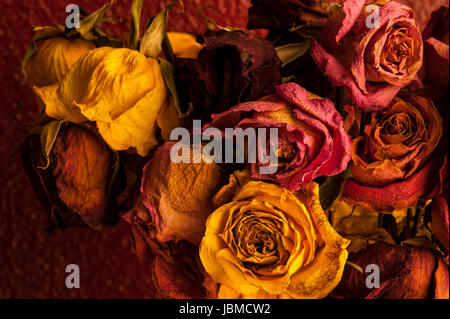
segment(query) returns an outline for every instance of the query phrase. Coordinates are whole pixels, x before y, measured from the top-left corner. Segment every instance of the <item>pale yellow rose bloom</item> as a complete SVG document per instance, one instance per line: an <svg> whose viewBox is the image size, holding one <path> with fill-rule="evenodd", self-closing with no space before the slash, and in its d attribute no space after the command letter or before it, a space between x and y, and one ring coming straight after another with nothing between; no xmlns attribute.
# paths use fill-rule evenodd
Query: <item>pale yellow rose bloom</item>
<svg viewBox="0 0 450 319"><path fill-rule="evenodd" d="M170 44L171 44L174 55L179 58L197 58L199 51L204 47L196 41L196 37L188 33L178 32L166 32L169 39Z"/></svg>
<svg viewBox="0 0 450 319"><path fill-rule="evenodd" d="M115 150L125 150L133 147L139 155L143 156L147 155L149 150L157 145L156 133L159 125L162 135L167 137L171 129L179 125L179 120L166 88L158 61L152 58L148 58L137 51L123 48L118 49L107 47L103 47L91 51L80 58L60 82L50 86L40 88L34 87L35 91L45 104L45 111L50 117L67 120L77 123L88 121L96 122L99 133L110 147Z"/></svg>
<svg viewBox="0 0 450 319"><path fill-rule="evenodd" d="M203 265L212 278L221 285L218 298L297 298L312 299L325 297L340 281L347 257L346 247L350 243L334 231L320 205L318 194L318 184L311 182L295 194L274 184L251 180L236 190L236 180L232 175L229 186L224 187L225 191L219 192L219 203L226 197L226 192L231 190L235 193L230 201L216 209L208 218L205 233L200 246L200 257Z"/></svg>

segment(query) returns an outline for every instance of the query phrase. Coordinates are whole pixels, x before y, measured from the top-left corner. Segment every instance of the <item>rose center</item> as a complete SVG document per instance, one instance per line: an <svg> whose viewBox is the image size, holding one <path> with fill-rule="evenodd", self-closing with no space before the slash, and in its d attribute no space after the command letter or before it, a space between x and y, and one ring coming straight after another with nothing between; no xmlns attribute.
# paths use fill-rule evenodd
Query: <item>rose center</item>
<svg viewBox="0 0 450 319"><path fill-rule="evenodd" d="M286 163L292 161L292 160L295 155L295 147L293 143L283 142L281 142L278 148L278 154L279 162L282 163Z"/></svg>
<svg viewBox="0 0 450 319"><path fill-rule="evenodd" d="M391 72L395 74L401 73L405 67L408 59L412 53L412 41L408 34L407 28L398 27L389 35L385 45L384 52L381 58L381 62L382 67Z"/></svg>
<svg viewBox="0 0 450 319"><path fill-rule="evenodd" d="M276 247L276 242L268 232L259 230L254 231L251 236L248 240L248 245L252 251L256 252L260 254L265 255L269 253L274 251Z"/></svg>

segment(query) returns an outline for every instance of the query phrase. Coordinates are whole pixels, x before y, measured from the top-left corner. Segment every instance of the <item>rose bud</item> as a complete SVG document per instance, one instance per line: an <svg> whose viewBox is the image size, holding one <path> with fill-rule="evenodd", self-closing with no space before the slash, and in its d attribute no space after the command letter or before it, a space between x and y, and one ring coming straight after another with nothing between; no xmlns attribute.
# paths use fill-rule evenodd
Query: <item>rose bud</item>
<svg viewBox="0 0 450 319"><path fill-rule="evenodd" d="M296 25L303 24L324 26L328 15L327 11L328 5L325 1L307 0L281 0L277 1L267 0L251 0L252 5L248 11L248 18L247 29L266 29L280 31L284 31L289 29Z"/></svg>
<svg viewBox="0 0 450 319"><path fill-rule="evenodd" d="M89 226L96 229L100 229L105 225L113 224L118 217L114 208L114 196L110 192L109 187L113 173L113 155L109 148L93 133L87 129L77 126L62 127L56 139L49 155L49 167L44 169L42 150L39 139L39 135L32 135L27 138L22 149L22 158L25 169L29 177L33 188L38 198L48 213L51 225L62 228L80 226Z"/></svg>
<svg viewBox="0 0 450 319"><path fill-rule="evenodd" d="M217 31L208 30L199 40L204 46L196 59L179 59L179 82L182 89L183 98L193 104L194 110L198 109L202 116L207 119L211 113L223 112L231 106L240 102L254 100L273 92L274 86L281 83L281 63L278 58L272 43L255 35L237 31L228 32L223 30Z"/></svg>
<svg viewBox="0 0 450 319"><path fill-rule="evenodd" d="M204 162L196 163L191 159L201 154L193 149L193 155L184 162L176 163L171 161L171 150L176 142L168 142L156 149L153 159L144 167L140 191L142 199L136 208L127 213L124 218L132 224L145 224L147 235L161 243L173 241L185 240L198 246L203 235L207 216L213 211L210 201L220 186L221 176L218 166L214 162L208 163Z"/></svg>
<svg viewBox="0 0 450 319"><path fill-rule="evenodd" d="M206 224L206 231L200 246L200 258L206 270L216 282L220 283L219 298L323 298L339 283L347 256L346 248L349 242L337 234L330 225L320 205L318 194L318 184L311 182L295 194L274 184L257 181L249 181L243 184L237 183L238 179L232 176L229 184L219 194L217 203L221 203L221 199L228 197L228 202L218 207L209 217Z"/></svg>
<svg viewBox="0 0 450 319"><path fill-rule="evenodd" d="M27 83L31 86L41 87L50 85L60 81L77 60L88 51L95 49L95 45L91 42L80 38L69 39L62 37L57 37L42 41L42 43L28 60L25 66L26 78Z"/></svg>
<svg viewBox="0 0 450 319"><path fill-rule="evenodd" d="M350 166L352 177L346 182L343 193L343 200L349 204L363 207L369 210L380 211L390 211L411 207L417 204L420 197L430 197L436 185L435 181L443 165L443 159L433 153L442 135L442 120L433 103L430 99L417 95L408 94L394 99L389 107L381 111L368 113L365 119L361 125L364 129L363 134L353 140L352 160Z"/></svg>
<svg viewBox="0 0 450 319"><path fill-rule="evenodd" d="M395 1L380 1L367 3L363 0L352 1L346 0L341 8L336 10L329 20L323 32L323 46L314 40L311 49L311 53L318 66L329 78L334 85L347 87L352 102L357 106L366 110L380 110L387 106L401 89L418 79L417 73L422 66L423 54L423 46L421 34L414 18L414 13L412 9ZM376 3L379 9L379 18L373 16L374 8L367 5ZM417 87L420 83L414 82Z"/></svg>
<svg viewBox="0 0 450 319"><path fill-rule="evenodd" d="M423 38L425 45L425 75L424 83L444 91L448 90L449 78L449 7L442 7L433 13L430 20L423 33Z"/></svg>
<svg viewBox="0 0 450 319"><path fill-rule="evenodd" d="M199 51L204 47L196 41L196 37L192 34L180 32L167 32L167 36L169 39L174 55L178 58L190 58L194 59L197 58Z"/></svg>
<svg viewBox="0 0 450 319"><path fill-rule="evenodd" d="M178 126L179 121L173 104L168 96L166 86L157 60L146 57L137 51L123 48L117 49L109 47L103 47L88 52L77 61L66 75L59 83L41 88L34 87L35 91L44 103L46 115L56 119L62 119L77 123L82 123L88 121L96 122L98 132L109 146L115 150L126 150L133 147L139 155L146 156L150 150L158 144L156 135L159 127L163 136L167 136L171 129Z"/></svg>
<svg viewBox="0 0 450 319"><path fill-rule="evenodd" d="M371 270L363 273L348 265L346 266L340 283L330 295L334 298L365 299L423 299L427 298L444 299L449 299L449 285L448 268L443 259L425 248L402 246L394 246L383 243L377 243L358 253L350 254L349 261L359 266L364 271L368 269ZM371 279L367 277L375 274L373 268L365 268L369 265L376 265L379 269L379 287L367 288L367 281L373 284L377 283L375 279Z"/></svg>
<svg viewBox="0 0 450 319"><path fill-rule="evenodd" d="M288 83L276 87L277 95L267 96L258 101L242 103L221 114L213 114L211 123L207 125L223 130L229 127L245 129L250 128L278 128L277 160L277 169L274 173L260 174L260 168L266 165L259 160L250 166L253 177L275 181L285 188L294 191L319 176L333 176L345 170L350 159L351 149L351 137L345 133L341 117L330 100L318 97L294 83ZM268 138L266 147L271 147L272 141Z"/></svg>

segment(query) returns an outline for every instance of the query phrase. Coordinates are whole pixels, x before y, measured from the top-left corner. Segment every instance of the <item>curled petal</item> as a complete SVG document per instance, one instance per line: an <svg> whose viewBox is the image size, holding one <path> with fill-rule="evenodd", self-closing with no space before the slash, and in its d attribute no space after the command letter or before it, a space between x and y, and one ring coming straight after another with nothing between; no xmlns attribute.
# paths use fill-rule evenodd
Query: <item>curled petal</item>
<svg viewBox="0 0 450 319"><path fill-rule="evenodd" d="M349 70L348 70L333 56L327 53L321 45L314 39L311 48L311 53L317 65L325 75L327 75L332 83L337 86L344 86L349 90L352 101L359 107L369 111L379 110L384 108L388 105L401 89L401 87L385 84L367 84L367 93L364 93L358 86Z"/></svg>
<svg viewBox="0 0 450 319"><path fill-rule="evenodd" d="M350 31L359 15L365 3L365 0L348 0L343 3L342 11L336 12L330 17L326 26L326 32L324 32L324 39L329 47L336 47L341 39L343 39L348 32Z"/></svg>

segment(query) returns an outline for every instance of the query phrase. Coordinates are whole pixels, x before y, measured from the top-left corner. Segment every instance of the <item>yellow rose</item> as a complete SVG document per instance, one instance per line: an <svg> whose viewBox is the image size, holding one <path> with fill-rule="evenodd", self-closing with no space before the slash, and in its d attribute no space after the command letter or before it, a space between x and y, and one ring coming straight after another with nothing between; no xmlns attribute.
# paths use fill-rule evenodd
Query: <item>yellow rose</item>
<svg viewBox="0 0 450 319"><path fill-rule="evenodd" d="M91 42L80 38L70 40L62 37L56 37L43 41L27 62L25 66L26 78L29 85L40 87L49 85L60 81L73 65L82 55L91 50L95 49L95 45Z"/></svg>
<svg viewBox="0 0 450 319"><path fill-rule="evenodd" d="M223 205L216 209L208 218L205 233L200 246L200 257L204 267L214 280L221 284L218 298L302 298L309 299L325 297L340 281L347 257L346 248L350 241L339 236L332 228L320 205L318 194L318 184L311 182L295 194L274 184L257 181L250 181L241 186L233 175L228 185L218 192L214 201ZM232 199L224 205L222 201L229 196L228 191L233 192Z"/></svg>
<svg viewBox="0 0 450 319"><path fill-rule="evenodd" d="M113 150L125 150L134 147L139 155L146 156L149 150L157 145L156 132L161 128L161 135L167 137L171 129L179 125L179 120L165 84L158 61L152 58L148 58L137 51L123 48L117 49L109 47L103 47L88 52L77 61L72 68L60 82L52 85L40 88L34 87L35 92L44 101L46 114L56 119L63 119L78 123L89 121L96 122L99 133Z"/></svg>
<svg viewBox="0 0 450 319"><path fill-rule="evenodd" d="M204 47L196 41L196 37L188 33L176 32L166 32L169 39L170 44L171 44L174 55L179 58L193 58L193 59L197 58L199 51Z"/></svg>

